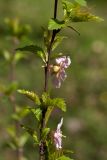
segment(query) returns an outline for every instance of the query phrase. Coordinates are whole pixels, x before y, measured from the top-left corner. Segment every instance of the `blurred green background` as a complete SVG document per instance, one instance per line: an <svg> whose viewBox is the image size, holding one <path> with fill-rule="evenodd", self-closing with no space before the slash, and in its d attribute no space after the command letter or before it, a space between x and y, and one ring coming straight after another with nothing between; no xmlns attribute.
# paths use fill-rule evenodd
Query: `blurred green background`
<svg viewBox="0 0 107 160"><path fill-rule="evenodd" d="M67 113L65 114L57 112L53 113L51 120L52 125L54 130L62 115L64 118L64 128L63 134L67 136L66 141L64 138L63 144L65 148L71 148L74 152L71 156L76 160L107 160L107 24L106 20L107 16L107 1L103 0L87 0L90 9L97 15L103 17L106 21L99 23L80 23L72 24L80 33L80 37L74 32L68 29L63 31L64 35L68 36L58 48L57 50L61 52L66 54L70 54L72 60L72 64L68 72L68 76L66 80L63 84L60 89L56 89L50 85L52 89L50 91L52 96L60 97L64 98L67 103L68 107ZM2 50L10 48L11 51L12 46L5 37L3 33L3 24L5 18L19 18L22 23L26 23L31 25L32 31L29 36L32 40L38 44L42 44L42 31L41 26L46 26L48 22L49 18L53 16L53 6L54 0L50 1L51 0L0 0L0 58L0 84L8 84L8 78L9 70L2 56ZM23 88L35 90L39 93L41 93L43 89L44 82L43 81L43 70L39 61L34 55L30 55L26 60L22 60L16 67L16 75L17 79L20 83L20 87ZM8 141L8 136L6 132L6 126L11 123L10 116L12 112L11 103L10 105L7 97L1 97L0 100L0 160L14 160L16 159L13 151L8 147L4 144ZM25 154L29 160L34 160L37 155L37 149L35 149L30 138L25 147ZM21 99L21 96L17 94L18 103L27 105L29 102L25 99L26 100ZM28 117L28 121L31 126L33 121L31 117ZM60 10L59 15L60 17L62 13L61 6L58 6Z"/></svg>

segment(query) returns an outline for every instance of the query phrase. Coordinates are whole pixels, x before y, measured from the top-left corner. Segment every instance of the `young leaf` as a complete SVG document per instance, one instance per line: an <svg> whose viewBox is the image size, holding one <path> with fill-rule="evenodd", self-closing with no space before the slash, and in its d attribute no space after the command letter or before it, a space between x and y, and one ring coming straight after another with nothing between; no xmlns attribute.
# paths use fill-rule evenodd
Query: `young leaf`
<svg viewBox="0 0 107 160"><path fill-rule="evenodd" d="M27 131L33 138L36 143L38 143L38 139L37 132L33 129L24 125L21 125L21 126L25 131L26 129L26 133Z"/></svg>
<svg viewBox="0 0 107 160"><path fill-rule="evenodd" d="M49 94L45 92L42 94L42 101L43 105L45 105L46 107L47 103L47 102L49 98Z"/></svg>
<svg viewBox="0 0 107 160"><path fill-rule="evenodd" d="M52 51L61 43L64 38L65 38L67 37L57 35L55 38L55 39L52 46Z"/></svg>
<svg viewBox="0 0 107 160"><path fill-rule="evenodd" d="M103 21L103 19L90 13L88 9L85 7L81 7L81 5L79 4L74 4L68 1L64 0L62 1L64 13L66 25L68 24L66 23L73 22L90 22L88 21L98 22Z"/></svg>
<svg viewBox="0 0 107 160"><path fill-rule="evenodd" d="M36 103L34 104L40 105L41 103L39 97L35 92L24 90L19 89L18 92L24 95L30 99L34 102Z"/></svg>
<svg viewBox="0 0 107 160"><path fill-rule="evenodd" d="M46 125L52 112L54 108L53 106L49 106L47 109L45 116L45 125Z"/></svg>
<svg viewBox="0 0 107 160"><path fill-rule="evenodd" d="M82 6L87 6L87 2L84 0L75 0L76 2Z"/></svg>
<svg viewBox="0 0 107 160"><path fill-rule="evenodd" d="M44 128L42 132L42 140L45 140L50 131L50 128Z"/></svg>
<svg viewBox="0 0 107 160"><path fill-rule="evenodd" d="M51 100L51 102L52 106L56 107L60 109L65 112L66 110L66 105L64 100L60 98L55 98Z"/></svg>
<svg viewBox="0 0 107 160"><path fill-rule="evenodd" d="M65 27L65 22L64 21L60 21L56 19L57 20L51 19L50 20L48 25L48 29L51 30L57 30Z"/></svg>
<svg viewBox="0 0 107 160"><path fill-rule="evenodd" d="M60 157L55 160L74 160L70 158L63 155L63 156Z"/></svg>
<svg viewBox="0 0 107 160"><path fill-rule="evenodd" d="M36 108L29 108L29 109L34 115L37 119L39 122L41 120L42 112L43 111L39 108L35 109Z"/></svg>

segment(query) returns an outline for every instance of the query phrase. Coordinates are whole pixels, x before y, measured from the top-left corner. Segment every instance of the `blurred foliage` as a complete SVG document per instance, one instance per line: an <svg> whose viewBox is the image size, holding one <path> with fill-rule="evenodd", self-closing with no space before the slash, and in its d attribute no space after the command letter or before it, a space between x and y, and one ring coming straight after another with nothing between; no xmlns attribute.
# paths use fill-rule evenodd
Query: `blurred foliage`
<svg viewBox="0 0 107 160"><path fill-rule="evenodd" d="M67 137L63 144L67 148L69 147L74 150L73 157L74 155L74 159L83 160L107 160L107 128L106 126L107 120L106 116L107 112L107 65L106 61L107 57L107 40L106 36L107 32L107 22L105 21L100 24L96 23L74 24L73 22L73 26L80 32L80 36L70 30L69 31L63 30L64 35L70 38L65 40L56 51L56 54L60 50L65 51L68 55L71 54L72 62L71 70L69 70L69 75L67 79L64 83L60 90L54 89L50 91L53 96L61 97L64 98L68 105L68 111L66 114L64 127ZM54 1L47 0L47 4L45 0L25 0L21 1L17 0L0 0L0 14L2 15L0 18L0 35L1 33L0 42L0 118L0 160L16 160L15 155L7 145L8 135L6 131L6 127L12 122L10 116L13 112L11 104L7 96L2 97L2 93L8 94L12 91L13 92L17 87L24 88L32 90L36 90L38 92L42 92L43 88L43 68L39 69L41 65L35 54L24 54L24 59L22 59L23 56L18 50L15 58L15 62L21 59L16 66L16 76L19 83L10 84L8 80L8 76L9 70L8 66L10 58L8 51L11 45L10 38L5 31L6 26L5 22L11 24L8 20L8 18L13 18L18 17L23 23L32 25L32 33L28 26L26 31L30 31L30 39L27 39L23 36L19 47L23 46L23 44L29 44L31 38L35 43L43 43L40 41L44 38L42 36L43 30L39 27L48 24L48 19L52 17L52 4ZM86 1L90 5L90 9L96 11L96 13L105 19L107 18L106 9L107 3L105 0L99 1L101 0ZM36 150L34 150L30 139L25 146L25 154L28 159L33 160L36 156L38 157ZM33 106L32 102L27 99L22 98L19 94L16 93L17 103L25 106L25 104L28 105ZM57 123L56 120L59 120L59 110L56 110L52 115L50 124L54 129ZM38 127L36 123L34 127L33 124L34 118L28 114L27 119L23 119L24 123L28 124L34 128ZM21 31L15 29L13 35L21 35L23 29L22 27ZM23 113L19 111L21 109L17 109L18 115L26 114L23 106ZM25 143L26 139L25 137L21 137L22 140L19 142L21 145ZM59 16L62 17L62 10L60 10ZM15 114L13 118L18 118ZM9 129L11 133L13 129ZM17 24L20 22L14 22ZM6 89L5 86L9 86Z"/></svg>

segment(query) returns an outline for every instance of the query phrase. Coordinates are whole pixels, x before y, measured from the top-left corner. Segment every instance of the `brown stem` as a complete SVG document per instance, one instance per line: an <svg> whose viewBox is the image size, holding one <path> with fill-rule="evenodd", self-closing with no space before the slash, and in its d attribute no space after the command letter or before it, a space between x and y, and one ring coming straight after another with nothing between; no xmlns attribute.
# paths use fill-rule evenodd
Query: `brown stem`
<svg viewBox="0 0 107 160"><path fill-rule="evenodd" d="M45 108L43 108L42 115L41 123L40 132L40 143L39 150L40 156L39 160L47 160L49 159L48 155L47 150L46 142L41 139L41 135L42 131L45 127L45 123L44 122L45 116L47 109ZM48 84L49 72L50 58L51 53L52 49L52 45L54 41L55 37L58 32L57 30L53 30L51 39L48 49L47 47L48 58L47 63L45 69L45 81L44 92L47 92L48 90ZM56 19L57 13L58 0L55 0L54 9L54 19Z"/></svg>

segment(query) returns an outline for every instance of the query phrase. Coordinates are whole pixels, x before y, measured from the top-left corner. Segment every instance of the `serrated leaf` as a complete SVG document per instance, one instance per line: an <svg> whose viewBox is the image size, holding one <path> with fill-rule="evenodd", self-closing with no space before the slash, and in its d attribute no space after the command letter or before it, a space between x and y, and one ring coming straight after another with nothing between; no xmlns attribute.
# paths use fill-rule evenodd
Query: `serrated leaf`
<svg viewBox="0 0 107 160"><path fill-rule="evenodd" d="M87 2L84 0L74 0L82 6L87 6Z"/></svg>
<svg viewBox="0 0 107 160"><path fill-rule="evenodd" d="M65 112L66 110L66 105L64 100L60 98L52 98L54 99L50 98L49 94L45 93L43 93L42 96L42 104L48 107L56 107L60 109Z"/></svg>
<svg viewBox="0 0 107 160"><path fill-rule="evenodd" d="M34 53L37 53L39 51L43 52L43 49L40 47L36 45L27 45L29 46L20 47L22 48L18 48L15 50L26 51Z"/></svg>
<svg viewBox="0 0 107 160"><path fill-rule="evenodd" d="M42 112L43 111L39 108L35 109L36 108L29 108L29 109L34 115L37 119L39 122L41 120Z"/></svg>
<svg viewBox="0 0 107 160"><path fill-rule="evenodd" d="M43 105L47 105L47 102L49 98L49 94L45 92L42 94L42 103Z"/></svg>
<svg viewBox="0 0 107 160"><path fill-rule="evenodd" d="M60 157L55 160L74 160L70 158L63 155L63 156Z"/></svg>
<svg viewBox="0 0 107 160"><path fill-rule="evenodd" d="M65 27L65 22L64 21L60 21L56 19L57 20L53 19L50 19L48 26L48 29L51 30L57 30Z"/></svg>
<svg viewBox="0 0 107 160"><path fill-rule="evenodd" d="M95 22L99 22L103 21L103 19L90 13L88 9L85 7L80 7L82 6L78 4L74 4L68 1L64 0L63 1L63 3L62 1L64 13L66 24L70 22L91 22L89 21L93 22L91 21Z"/></svg>
<svg viewBox="0 0 107 160"><path fill-rule="evenodd" d="M42 131L42 140L45 140L50 131L50 128L44 128Z"/></svg>
<svg viewBox="0 0 107 160"><path fill-rule="evenodd" d="M38 143L38 139L37 132L33 129L24 125L21 125L21 126L25 131L26 129L26 133L27 131L32 137L36 143Z"/></svg>
<svg viewBox="0 0 107 160"><path fill-rule="evenodd" d="M24 95L30 99L34 102L36 103L34 104L40 105L41 103L39 97L36 93L32 91L24 90L19 89L18 92Z"/></svg>
<svg viewBox="0 0 107 160"><path fill-rule="evenodd" d="M66 105L64 100L60 98L55 98L51 100L52 106L56 107L60 109L65 112L66 110Z"/></svg>

